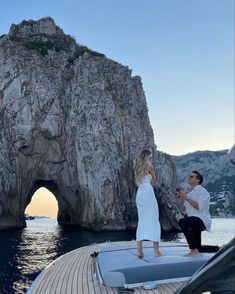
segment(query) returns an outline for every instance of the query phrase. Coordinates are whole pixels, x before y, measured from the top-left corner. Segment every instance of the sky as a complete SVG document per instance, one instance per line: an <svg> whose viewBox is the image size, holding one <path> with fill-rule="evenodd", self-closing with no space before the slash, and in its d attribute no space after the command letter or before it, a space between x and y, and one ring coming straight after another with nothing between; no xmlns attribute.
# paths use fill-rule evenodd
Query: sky
<svg viewBox="0 0 235 294"><path fill-rule="evenodd" d="M40 0L36 1L28 0L21 1L15 0L9 0L1 3L0 18L0 35L8 32L11 24L20 22L24 19L37 19L47 16L53 17L57 25L63 28L64 32L75 37L78 43L85 45L92 49L104 53L107 57L131 67L133 75L141 76L146 96L149 112L150 122L154 131L155 141L158 149L173 155L179 155L198 150L216 150L229 149L234 143L234 0L65 0Z"/></svg>
<svg viewBox="0 0 235 294"><path fill-rule="evenodd" d="M53 218L57 216L58 208L58 203L54 195L47 189L43 187L40 187L34 194L30 203L26 208L25 213L34 216L46 216L51 217Z"/></svg>
<svg viewBox="0 0 235 294"><path fill-rule="evenodd" d="M86 45L92 49L104 53L108 57L130 67L133 71L133 75L141 75L149 110L150 121L154 131L156 144L159 150L175 155L179 155L198 150L217 150L230 148L235 140L233 135L234 127L234 0L65 0L57 1L53 0L29 1L8 0L1 3L0 20L0 34L8 33L11 23L18 23L25 19L37 19L47 16L51 16L59 26L63 28L64 32L75 37L78 43Z"/></svg>

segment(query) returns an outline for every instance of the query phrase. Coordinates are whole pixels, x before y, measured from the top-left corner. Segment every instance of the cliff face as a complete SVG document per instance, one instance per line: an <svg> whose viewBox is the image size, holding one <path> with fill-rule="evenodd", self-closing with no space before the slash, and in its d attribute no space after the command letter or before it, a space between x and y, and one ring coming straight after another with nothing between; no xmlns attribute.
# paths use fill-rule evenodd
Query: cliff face
<svg viewBox="0 0 235 294"><path fill-rule="evenodd" d="M171 157L175 164L177 169L177 173L179 178L179 182L184 186L186 186L187 180L188 175L194 170L198 170L202 174L204 178L203 186L210 192L211 198L210 211L213 216L220 216L224 217L227 216L231 217L235 215L235 197L234 193L235 189L235 167L232 161L234 160L228 152L228 150L224 150L220 151L199 151L181 156L173 156Z"/></svg>
<svg viewBox="0 0 235 294"><path fill-rule="evenodd" d="M172 191L175 187L175 171L169 157L156 151L152 129L150 125L146 101L140 77L132 77L129 68L107 58L102 54L93 51L84 46L78 45L72 37L64 34L51 18L45 18L38 21L24 21L18 25L12 25L9 34L0 37L0 207L0 229L25 226L24 212L26 207L30 202L33 194L39 187L44 186L53 192L59 204L58 220L60 224L76 225L95 230L116 230L130 228L136 225L137 216L135 204L135 188L132 166L133 159L145 147L152 148L154 155L154 163L157 170L159 165L163 165L159 170L159 183L157 189L157 195L163 214L161 218L163 230L177 229L177 211L172 196Z"/></svg>

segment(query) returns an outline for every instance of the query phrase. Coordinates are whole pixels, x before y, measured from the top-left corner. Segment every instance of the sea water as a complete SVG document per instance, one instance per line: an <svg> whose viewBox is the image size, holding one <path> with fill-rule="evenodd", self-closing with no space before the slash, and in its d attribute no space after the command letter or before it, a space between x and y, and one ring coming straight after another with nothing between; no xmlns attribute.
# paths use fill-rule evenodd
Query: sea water
<svg viewBox="0 0 235 294"><path fill-rule="evenodd" d="M115 232L110 232L96 233L82 230L74 227L64 228L58 224L56 219L41 218L27 221L27 227L21 230L9 231L0 231L0 293L14 294L15 293L25 293L27 288L29 287L40 272L49 264L54 260L65 253L77 248L94 243L98 243L108 241L118 241L131 240L135 239L135 231ZM213 219L212 232L202 232L202 238L203 244L218 245L225 244L233 238L235 234L235 219L225 219L217 218ZM182 233L162 233L162 241L186 241Z"/></svg>

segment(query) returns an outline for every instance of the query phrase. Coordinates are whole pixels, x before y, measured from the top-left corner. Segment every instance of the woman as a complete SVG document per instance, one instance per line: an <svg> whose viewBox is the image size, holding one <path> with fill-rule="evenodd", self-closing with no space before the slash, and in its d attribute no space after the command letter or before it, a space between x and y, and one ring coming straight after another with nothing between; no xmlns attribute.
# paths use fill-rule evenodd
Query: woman
<svg viewBox="0 0 235 294"><path fill-rule="evenodd" d="M162 255L159 249L159 244L161 231L159 219L159 215L158 204L154 192L152 185L156 185L156 178L151 161L152 159L152 155L151 151L147 150L143 150L134 162L134 166L135 180L138 187L136 198L136 202L138 213L138 225L136 234L137 244L137 256L141 258L144 256L142 246L142 240L148 240L153 241L154 249L154 256L160 256Z"/></svg>

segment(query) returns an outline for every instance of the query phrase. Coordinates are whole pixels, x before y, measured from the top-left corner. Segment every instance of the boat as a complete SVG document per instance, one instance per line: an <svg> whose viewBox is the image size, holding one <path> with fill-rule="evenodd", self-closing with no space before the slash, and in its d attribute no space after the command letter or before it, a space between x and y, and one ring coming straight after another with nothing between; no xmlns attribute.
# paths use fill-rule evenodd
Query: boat
<svg viewBox="0 0 235 294"><path fill-rule="evenodd" d="M25 214L25 219L28 220L34 220L35 218L35 216L30 216L32 215Z"/></svg>
<svg viewBox="0 0 235 294"><path fill-rule="evenodd" d="M160 242L160 250L166 255L159 257L154 257L152 244L149 242L144 242L144 251L145 257L141 259L136 256L136 241L129 241L127 242L107 242L99 244L94 244L76 249L61 256L46 267L39 275L27 291L27 294L44 294L69 293L73 294L114 293L129 293L137 291L140 294L174 293L179 288L204 264L215 254L204 253L199 256L193 257L183 257L188 251L188 245L184 243ZM162 271L159 277L160 271Z"/></svg>

